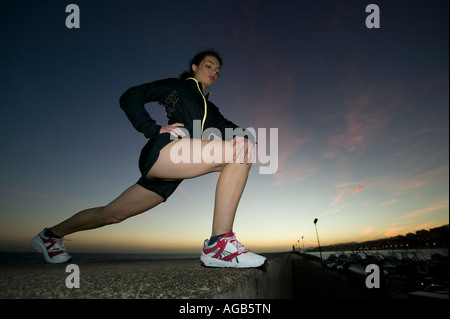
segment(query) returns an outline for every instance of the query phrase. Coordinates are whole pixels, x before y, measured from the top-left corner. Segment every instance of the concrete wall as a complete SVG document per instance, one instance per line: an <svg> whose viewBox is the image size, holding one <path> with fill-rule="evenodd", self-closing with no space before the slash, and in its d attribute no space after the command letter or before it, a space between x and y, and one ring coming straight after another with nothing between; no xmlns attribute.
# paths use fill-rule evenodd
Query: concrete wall
<svg viewBox="0 0 450 319"><path fill-rule="evenodd" d="M293 294L291 261L289 252L276 254L264 254L268 261L264 270L256 269L210 268L201 267L198 259L148 260L134 261L130 260L118 261L88 261L76 260L71 262L79 267L79 288L70 288L65 284L70 273L66 272L67 264L50 264L44 263L22 264L0 264L0 298L88 299L92 298L111 299L120 298L143 299L209 299L213 298L248 299L263 298L267 299L280 298L291 298Z"/></svg>
<svg viewBox="0 0 450 319"><path fill-rule="evenodd" d="M293 294L291 258L289 253L279 253L277 254L264 254L267 258L268 262L264 270L260 270L251 274L245 281L241 281L231 288L214 296L217 299L281 299L292 298Z"/></svg>

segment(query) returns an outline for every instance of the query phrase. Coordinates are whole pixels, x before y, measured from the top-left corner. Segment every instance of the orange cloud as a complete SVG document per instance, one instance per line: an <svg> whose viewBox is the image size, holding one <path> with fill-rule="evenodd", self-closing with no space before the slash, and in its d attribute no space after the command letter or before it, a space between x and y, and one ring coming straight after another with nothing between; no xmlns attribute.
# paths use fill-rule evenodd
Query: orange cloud
<svg viewBox="0 0 450 319"><path fill-rule="evenodd" d="M364 235L366 235L372 232L373 228L371 227L367 227L362 230L362 231Z"/></svg>
<svg viewBox="0 0 450 319"><path fill-rule="evenodd" d="M333 149L326 152L328 154L334 150L344 149L350 152L367 149L370 139L390 121L387 110L384 108L380 108L373 110L368 107L372 99L366 96L361 98L357 103L344 117L345 125L344 123L343 132L335 134L329 138L329 143Z"/></svg>
<svg viewBox="0 0 450 319"><path fill-rule="evenodd" d="M449 202L450 201L446 200L445 201L441 201L436 203L434 203L429 206L425 208L412 211L402 216L402 218L413 218L424 215L429 214L429 213L441 210L449 210Z"/></svg>
<svg viewBox="0 0 450 319"><path fill-rule="evenodd" d="M343 189L334 199L331 204L331 206L333 206L342 201L343 199L344 194L347 192L347 189Z"/></svg>
<svg viewBox="0 0 450 319"><path fill-rule="evenodd" d="M366 188L366 186L359 184L350 192L353 194L361 191Z"/></svg>
<svg viewBox="0 0 450 319"><path fill-rule="evenodd" d="M392 174L384 176L377 178L370 182L371 187L392 191L395 195L402 195L410 191L418 189L425 188L438 183L446 178L448 181L448 175L449 167L448 163L443 165L427 171L415 176L409 177L398 176Z"/></svg>
<svg viewBox="0 0 450 319"><path fill-rule="evenodd" d="M354 77L353 71L349 69L348 75L338 87L336 104L347 106L347 109L343 109L341 114L337 114L337 120L341 119L341 124L332 131L328 132L327 147L324 151L322 157L325 158L335 158L346 152L351 152L364 151L378 136L397 114L396 111L401 105L403 98L401 94L402 85L395 84L388 87L369 85L366 82Z"/></svg>
<svg viewBox="0 0 450 319"><path fill-rule="evenodd" d="M339 193L333 200L330 206L334 206L343 200L346 193L354 194L359 192L365 189L366 187L365 185L359 184L358 183L356 187L351 188L352 183L345 182L338 185L337 188L343 188Z"/></svg>

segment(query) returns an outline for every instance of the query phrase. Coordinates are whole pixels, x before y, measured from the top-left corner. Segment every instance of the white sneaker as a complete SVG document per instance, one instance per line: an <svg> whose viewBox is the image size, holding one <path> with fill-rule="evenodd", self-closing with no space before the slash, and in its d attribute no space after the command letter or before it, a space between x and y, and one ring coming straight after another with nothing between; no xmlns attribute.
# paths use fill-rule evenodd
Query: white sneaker
<svg viewBox="0 0 450 319"><path fill-rule="evenodd" d="M44 255L45 260L49 263L63 263L67 262L71 260L71 256L65 252L64 242L63 244L64 238L54 238L45 236L45 232L46 228L37 235L32 239L30 243L33 248Z"/></svg>
<svg viewBox="0 0 450 319"><path fill-rule="evenodd" d="M235 234L231 231L218 239L217 242L210 246L209 244L209 240L205 240L200 258L202 265L206 267L237 268L255 268L265 266L266 258L251 252L237 240Z"/></svg>

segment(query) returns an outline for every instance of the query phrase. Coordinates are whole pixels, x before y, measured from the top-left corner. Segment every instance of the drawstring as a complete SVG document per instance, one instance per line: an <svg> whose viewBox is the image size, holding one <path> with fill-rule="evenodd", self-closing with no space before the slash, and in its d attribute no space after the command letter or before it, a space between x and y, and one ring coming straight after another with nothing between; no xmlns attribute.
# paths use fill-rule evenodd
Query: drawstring
<svg viewBox="0 0 450 319"><path fill-rule="evenodd" d="M201 131L201 137L203 137L204 125L206 119L207 113L207 104L206 99L200 87L199 83L195 78L191 77L190 77L186 80L190 79L194 80L196 82L197 86L198 89L202 96L204 103L204 115L202 120Z"/></svg>

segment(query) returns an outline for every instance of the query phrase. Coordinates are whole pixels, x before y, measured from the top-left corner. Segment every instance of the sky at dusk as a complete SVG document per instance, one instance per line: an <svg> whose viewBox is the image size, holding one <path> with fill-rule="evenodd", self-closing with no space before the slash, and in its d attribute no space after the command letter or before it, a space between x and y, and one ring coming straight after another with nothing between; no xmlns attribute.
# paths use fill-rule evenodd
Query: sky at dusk
<svg viewBox="0 0 450 319"><path fill-rule="evenodd" d="M236 216L234 230L242 243L255 252L287 251L303 237L305 247L316 247L317 241L313 220L317 218L321 245L383 238L449 224L449 1L381 1L331 0L227 1L69 1L9 1L0 3L0 251L31 251L29 241L42 229L56 224L83 209L107 204L139 179L138 156L147 139L134 129L119 106L119 96L132 86L178 75L189 67L189 60L198 52L211 47L219 51L224 61L220 77L211 90L211 100L227 118L243 128L251 127L258 131L277 129L279 139L266 146L277 146L278 170L273 174L260 174L261 163L254 164ZM66 246L69 252L200 253L204 238L210 237L217 173L183 182L169 200L152 210L118 224L67 236ZM66 28L66 5L76 3L80 10L80 28ZM380 10L380 28L366 28L366 5L376 3ZM161 104L149 103L146 109L159 124L167 124Z"/></svg>

